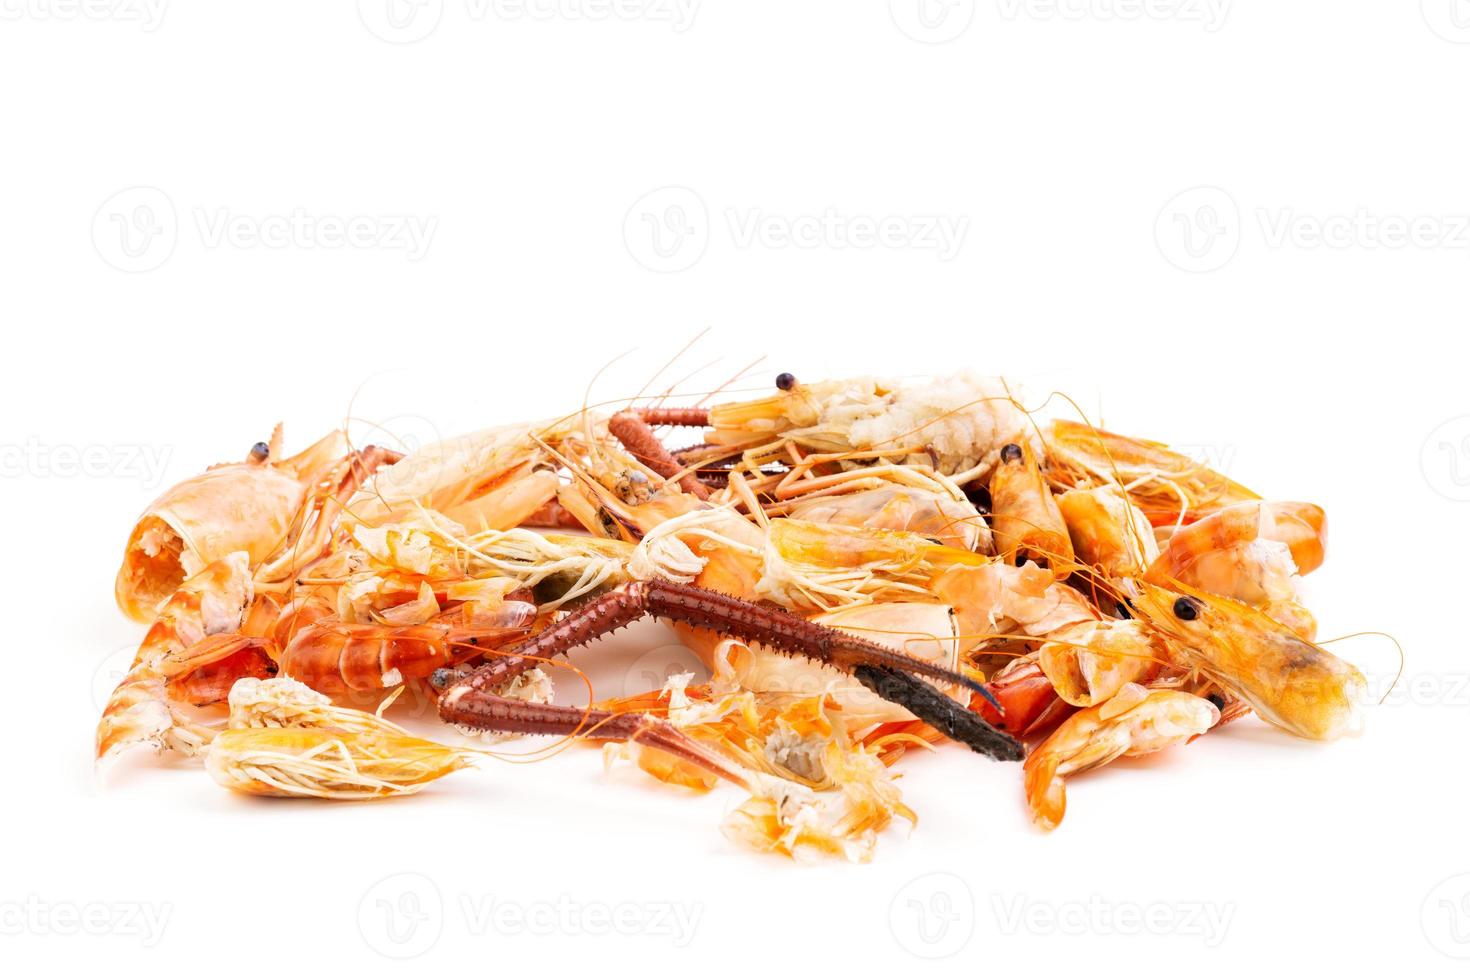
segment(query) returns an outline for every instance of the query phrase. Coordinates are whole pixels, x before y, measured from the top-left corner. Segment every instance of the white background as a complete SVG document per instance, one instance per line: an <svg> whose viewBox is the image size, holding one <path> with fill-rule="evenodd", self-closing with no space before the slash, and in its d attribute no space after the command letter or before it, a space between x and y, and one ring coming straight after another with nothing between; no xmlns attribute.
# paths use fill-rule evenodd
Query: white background
<svg viewBox="0 0 1470 980"><path fill-rule="evenodd" d="M0 956L19 967L237 976L332 966L351 976L382 974L409 952L430 972L613 970L745 976L752 971L1094 975L1105 966L1208 977L1313 966L1455 976L1470 953L1470 876L1462 756L1470 699L1462 628L1470 482L1470 400L1464 392L1470 6L1461 0L1265 3L939 1L627 3L615 8L431 1L391 22L381 2L132 5L0 0L0 271L7 350L3 406L7 700L0 844ZM1408 679L1359 738L1325 746L1296 742L1252 720L1146 763L1119 765L1073 782L1068 820L1049 837L1027 826L1018 771L953 749L902 764L917 831L885 835L873 865L803 867L736 849L716 829L738 793L691 798L577 748L547 763L457 774L416 799L364 806L281 804L230 797L194 767L138 758L96 783L89 762L97 700L142 633L112 607L112 578L132 519L161 487L243 453L281 419L295 448L351 415L407 441L566 410L604 364L631 349L593 388L592 400L628 397L704 328L713 328L666 379L720 360L684 387L713 387L764 354L752 380L976 369L1022 380L1035 401L1061 389L1112 428L1176 442L1269 496L1324 503L1333 522L1330 562L1307 583L1325 636L1385 630L1404 644ZM607 692L674 652L661 626L579 656ZM1334 645L1385 689L1399 662L1391 642L1371 636ZM598 935L568 914L636 906L643 933ZM485 924L488 904L553 917L549 936ZM670 934L656 907L698 917L692 933ZM68 914L89 910L101 935L66 935ZM167 917L161 936L131 928L138 907ZM925 231L937 216L964 233L943 249ZM395 231L405 218L432 232L415 244ZM886 244L863 237L885 218ZM331 236L355 218L352 244Z"/></svg>

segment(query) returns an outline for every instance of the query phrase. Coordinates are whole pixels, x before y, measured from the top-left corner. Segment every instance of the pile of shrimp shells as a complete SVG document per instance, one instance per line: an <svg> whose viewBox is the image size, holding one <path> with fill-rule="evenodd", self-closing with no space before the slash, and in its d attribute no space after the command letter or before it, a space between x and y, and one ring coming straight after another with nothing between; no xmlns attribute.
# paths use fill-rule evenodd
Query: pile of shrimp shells
<svg viewBox="0 0 1470 980"><path fill-rule="evenodd" d="M659 781L704 789L731 782L749 796L721 827L732 842L795 857L866 860L893 819L914 820L893 778L904 754L918 746L963 751L915 709L954 738L998 759L1023 758L1018 798L1044 831L1063 821L1068 779L1117 759L1179 748L1249 714L1302 739L1333 739L1358 729L1366 684L1358 670L1316 644L1317 621L1301 601L1298 582L1325 560L1326 514L1315 504L1263 497L1158 442L1102 431L1083 419L1035 419L1005 380L966 374L917 381L864 378L806 383L784 373L767 395L703 407L651 403L486 428L402 455L333 433L289 457L279 426L268 443L167 490L135 522L115 585L119 608L148 631L97 726L98 760L141 746L199 761L218 784L249 795L363 800L416 793L445 775L517 750L498 740L446 744L409 733L383 714L406 690L455 719L509 734L554 733L546 757L572 744L601 744L610 763L631 762ZM693 595L722 594L760 628L701 629L709 620L673 623L710 675L679 674L641 695L595 698L585 710L552 708L553 684L576 666L548 638L599 628L599 602L658 582ZM801 619L864 654L844 660L794 647L773 624ZM510 651L536 643L555 655L511 668ZM871 683L880 667L898 687Z"/></svg>

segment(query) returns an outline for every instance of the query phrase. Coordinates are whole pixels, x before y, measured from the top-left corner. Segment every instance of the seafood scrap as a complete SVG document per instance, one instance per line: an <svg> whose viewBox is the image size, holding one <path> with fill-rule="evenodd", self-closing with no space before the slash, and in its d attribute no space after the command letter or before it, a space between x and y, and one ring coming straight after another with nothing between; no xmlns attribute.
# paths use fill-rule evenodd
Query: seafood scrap
<svg viewBox="0 0 1470 980"><path fill-rule="evenodd" d="M1115 760L1180 747L1249 714L1291 736L1324 742L1360 729L1367 682L1357 669L1316 643L1317 621L1304 603L1300 582L1326 558L1326 513L1314 504L1269 500L1158 442L1122 436L1074 419L1036 419L1005 380L968 374L923 380L862 378L805 383L783 372L769 395L702 406L635 400L609 411L582 408L550 421L500 424L400 455L332 432L294 456L284 456L281 428L246 454L172 487L146 508L128 536L114 591L124 614L149 626L131 668L105 706L95 734L99 762L140 746L198 761L217 783L240 794L361 801L418 793L452 772L500 758L509 737L552 736L533 755L591 742L659 781L703 791L728 784L748 795L721 828L733 843L794 858L867 860L895 818L916 822L895 781L905 754L957 745L998 764L1021 763L1018 798L1044 831L1063 821L1068 780ZM648 616L668 622L709 672L702 684L685 672L644 693L593 694L583 707L554 702L555 686L594 640ZM442 735L409 731L388 718L397 701L433 706Z"/></svg>

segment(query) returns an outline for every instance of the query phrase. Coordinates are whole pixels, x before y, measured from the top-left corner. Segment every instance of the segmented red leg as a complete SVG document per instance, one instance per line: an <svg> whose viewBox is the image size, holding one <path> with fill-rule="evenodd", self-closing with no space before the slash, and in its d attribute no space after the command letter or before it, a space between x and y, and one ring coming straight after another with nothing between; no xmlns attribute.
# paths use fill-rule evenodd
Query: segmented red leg
<svg viewBox="0 0 1470 980"><path fill-rule="evenodd" d="M647 422L638 413L629 411L616 414L608 421L609 430L638 461L666 479L672 479L683 469L668 450L658 439ZM693 473L685 473L679 477L679 488L703 500L708 499L711 491L701 483Z"/></svg>
<svg viewBox="0 0 1470 980"><path fill-rule="evenodd" d="M479 689L490 689L507 682L542 660L558 656L647 616L661 617L763 645L783 653L800 656L849 672L859 664L893 668L946 683L961 685L993 701L987 688L960 674L840 630L815 623L778 609L694 586L659 580L633 583L599 597L559 622L511 649L510 655L497 658L471 675Z"/></svg>
<svg viewBox="0 0 1470 980"><path fill-rule="evenodd" d="M633 411L649 425L684 427L707 427L709 423L709 409L700 407L642 407Z"/></svg>
<svg viewBox="0 0 1470 980"><path fill-rule="evenodd" d="M613 741L629 741L660 750L752 791L749 774L715 751L693 739L668 722L643 713L614 714L606 711L536 703L496 696L462 683L450 688L440 700L439 711L444 720L466 728L521 734L546 734L564 736L583 734L588 738Z"/></svg>
<svg viewBox="0 0 1470 980"><path fill-rule="evenodd" d="M938 665L914 658L848 633L805 620L786 612L690 585L656 580L634 583L601 597L519 646L508 656L496 658L449 688L444 697L463 688L488 694L542 660L559 655L650 614L762 645L785 654L802 656L855 675L861 683L981 753L1003 759L1020 758L1020 745L925 682L919 676L964 687L994 701L983 685Z"/></svg>
<svg viewBox="0 0 1470 980"><path fill-rule="evenodd" d="M729 470L717 470L713 471L700 471L697 477L701 483L712 491L723 490L729 486Z"/></svg>
<svg viewBox="0 0 1470 980"><path fill-rule="evenodd" d="M700 482L712 490L721 490L728 486L730 474L742 451L739 447L733 448L700 444L672 451L671 456L680 467L696 466L695 473Z"/></svg>
<svg viewBox="0 0 1470 980"><path fill-rule="evenodd" d="M258 583L267 583L288 579L322 555L328 548L347 499L361 487L380 467L398 462L404 454L384 447L371 445L348 456L342 474L330 493L318 498L302 521L301 537L271 563L258 569L254 575Z"/></svg>

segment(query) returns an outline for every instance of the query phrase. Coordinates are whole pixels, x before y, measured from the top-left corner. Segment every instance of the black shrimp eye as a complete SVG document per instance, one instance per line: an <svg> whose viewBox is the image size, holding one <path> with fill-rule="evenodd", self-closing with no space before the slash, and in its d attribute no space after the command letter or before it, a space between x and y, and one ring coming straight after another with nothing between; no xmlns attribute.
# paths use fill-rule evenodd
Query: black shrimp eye
<svg viewBox="0 0 1470 980"><path fill-rule="evenodd" d="M966 484L964 491L971 502L982 515L988 515L993 505L992 499L987 487L977 483Z"/></svg>
<svg viewBox="0 0 1470 980"><path fill-rule="evenodd" d="M252 459L259 460L263 460L269 457L270 451L269 443L263 442L258 442L252 446L249 454Z"/></svg>
<svg viewBox="0 0 1470 980"><path fill-rule="evenodd" d="M1175 602L1173 608L1174 615L1181 620L1192 621L1198 618L1200 611L1200 606L1197 601L1189 597L1180 596Z"/></svg>
<svg viewBox="0 0 1470 980"><path fill-rule="evenodd" d="M783 391L789 391L796 386L797 380L793 374L788 372L783 372L778 375L776 379L776 386Z"/></svg>
<svg viewBox="0 0 1470 980"><path fill-rule="evenodd" d="M1219 710L1223 710L1226 702L1223 696L1217 693L1211 693L1206 699L1215 706Z"/></svg>
<svg viewBox="0 0 1470 980"><path fill-rule="evenodd" d="M1018 462L1022 459L1023 453L1021 447L1017 444L1011 443L1004 446L1000 453L1000 458L1003 462L1010 463Z"/></svg>

